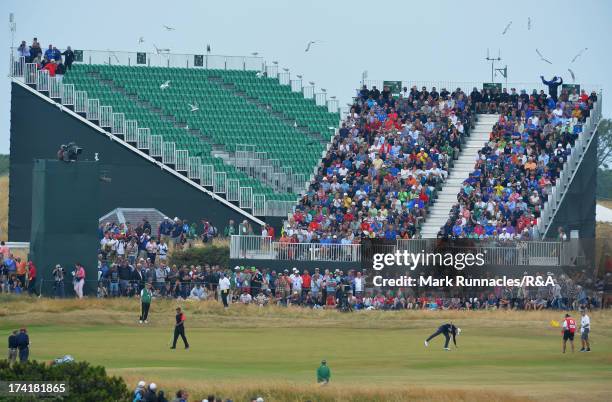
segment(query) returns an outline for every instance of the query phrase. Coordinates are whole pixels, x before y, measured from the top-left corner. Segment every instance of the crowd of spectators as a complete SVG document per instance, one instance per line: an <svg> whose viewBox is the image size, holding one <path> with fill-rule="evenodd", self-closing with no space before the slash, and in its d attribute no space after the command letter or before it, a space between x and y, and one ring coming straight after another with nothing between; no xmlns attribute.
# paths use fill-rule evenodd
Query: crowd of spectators
<svg viewBox="0 0 612 402"><path fill-rule="evenodd" d="M147 384L144 380L140 380L133 392L133 402L168 402L167 396L165 392L158 388L157 384L153 382ZM175 402L187 402L189 399L189 392L183 389L176 390L175 397L170 401ZM218 395L210 394L205 398L201 402L232 402L233 400L229 398L225 399ZM263 397L252 397L249 402L264 402Z"/></svg>
<svg viewBox="0 0 612 402"><path fill-rule="evenodd" d="M394 94L386 87L381 91L374 86L369 90L365 85L358 93L349 115L344 122L322 162L322 166L292 215L284 224L282 240L287 242L345 244L359 243L361 237L394 238L408 239L417 236L421 221L425 218L427 207L447 176L449 169L461 148L463 139L472 126L472 107L468 96L459 88L452 92L423 87L404 88L400 94Z"/></svg>
<svg viewBox="0 0 612 402"><path fill-rule="evenodd" d="M0 241L0 293L25 294L38 295L37 286L37 270L33 262L29 261L18 256L14 256L9 247L4 241Z"/></svg>
<svg viewBox="0 0 612 402"><path fill-rule="evenodd" d="M32 41L31 45L27 45L26 40L22 41L16 51L18 58L24 57L26 63L35 63L38 69L43 69L49 71L49 77L55 77L60 81L67 70L70 70L72 65L75 60L75 55L70 46L63 51L49 43L47 50L43 50L42 46L35 36Z"/></svg>
<svg viewBox="0 0 612 402"><path fill-rule="evenodd" d="M473 171L464 182L457 197L458 203L452 208L449 220L440 230L439 237L448 238L460 238L513 240L518 239L525 240L538 239L537 220L548 197L559 176L576 140L582 131L582 125L590 114L597 97L596 93L587 94L584 89L580 91L563 89L557 98L556 85L550 95L534 90L530 96L523 89L519 95L513 87L509 93L504 89L501 93L473 90L470 96L477 109L500 114L499 120L493 128L489 141L478 153Z"/></svg>

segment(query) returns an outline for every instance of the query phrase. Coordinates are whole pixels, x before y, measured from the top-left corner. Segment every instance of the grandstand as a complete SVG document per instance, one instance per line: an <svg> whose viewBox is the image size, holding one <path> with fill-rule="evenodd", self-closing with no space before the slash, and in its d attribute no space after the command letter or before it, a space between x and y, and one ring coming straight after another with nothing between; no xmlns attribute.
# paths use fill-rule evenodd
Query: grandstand
<svg viewBox="0 0 612 402"><path fill-rule="evenodd" d="M176 61L177 68L149 53L146 65L131 65L134 60L120 52L107 52L108 59L100 55L105 52L85 51L84 62L76 62L63 77L53 77L33 63L26 63L24 58L13 60L11 73L16 84L23 84L52 99L62 111L71 112L91 122L109 134L108 138L117 142L180 176L218 201L222 199L239 208L238 212L259 225L264 222L256 217L285 217L301 195L323 156L330 138L339 125L338 101L322 93L315 93L314 87L303 87L300 79L291 79L287 71L279 73L277 64L266 66L261 59L206 56L206 64L199 67ZM107 209L126 205L107 205ZM129 58L123 66L124 56Z"/></svg>
<svg viewBox="0 0 612 402"><path fill-rule="evenodd" d="M589 181L593 172L578 172L592 150L594 134L601 114L601 94L569 100L567 91L561 93L564 109L555 117L540 84L516 84L532 90L533 94L510 99L508 93L489 93L478 83L421 83L403 81L411 90L402 95L390 93L384 82L366 82L339 129L340 115L337 101L278 71L278 67L243 58L241 63L209 63L189 64L188 60L149 54L135 66L119 52L110 52L107 59L95 59L95 52L74 64L61 81L22 59L13 61L13 80L51 98L61 108L98 125L112 139L139 154L255 222L264 224L258 217L285 219L282 242L304 244L313 242L345 247L350 260L360 259L353 249L364 238L413 239L451 236L456 218L471 219L472 208L457 209L477 173L498 174L499 170L486 170L477 159L490 160L497 150L488 148L493 138L501 151L508 140L522 141L519 153L525 154L535 136L546 129L547 141L556 143L569 126L573 132L560 139L564 155L554 155L554 164L537 174L546 178L538 188L538 202L512 219L529 216L528 239L552 238L557 227L574 225L581 235L592 236L588 207L579 219L567 210L570 203L585 197L582 191L567 191L577 186L576 174ZM485 221L465 226L455 237L499 235L507 221L500 219L483 235L475 227L488 225ZM516 185L506 174L505 178L494 176L495 197L508 197L503 187ZM540 122L516 134L510 129L500 135L500 127L515 122L524 127L529 124L538 117ZM527 115L518 120L511 120L519 101ZM484 107L476 106L476 99L488 99ZM582 111L578 117L573 115L574 105ZM527 160L520 160L517 166L523 170ZM127 205L107 205L107 210ZM476 90L468 95L461 87ZM546 126L554 116L553 128ZM520 184L527 188L526 176ZM563 204L568 194L575 196ZM264 252L262 259L274 255Z"/></svg>

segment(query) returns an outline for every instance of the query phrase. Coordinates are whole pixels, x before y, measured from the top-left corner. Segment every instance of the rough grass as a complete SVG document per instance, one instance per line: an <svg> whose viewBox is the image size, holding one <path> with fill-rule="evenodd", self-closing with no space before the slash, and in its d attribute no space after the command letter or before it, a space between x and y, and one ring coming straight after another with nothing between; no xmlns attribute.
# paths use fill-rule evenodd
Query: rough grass
<svg viewBox="0 0 612 402"><path fill-rule="evenodd" d="M66 353L107 367L110 373L123 376L130 388L139 380L153 381L169 392L187 388L194 400L200 400L213 392L240 402L254 395L264 396L267 401L467 401L570 400L593 401L606 400L612 387L612 313L598 311L591 314L593 325L593 354L560 354L559 329L548 326L551 319L560 320L562 313L549 311L525 312L438 312L424 311L339 313L335 311L314 311L302 309L234 305L227 311L214 302L199 303L195 302L154 301L149 326L137 324L139 306L136 300L58 300L0 297L0 333L22 325L28 326L33 344L32 355L37 359L50 360ZM452 320L463 328L458 349L447 352L441 350L441 339L435 339L429 349L423 348L423 339L446 320ZM173 322L174 307L183 305L187 316L187 333L192 347L189 351L168 349ZM325 388L314 384L314 370L324 357L332 369L332 383Z"/></svg>

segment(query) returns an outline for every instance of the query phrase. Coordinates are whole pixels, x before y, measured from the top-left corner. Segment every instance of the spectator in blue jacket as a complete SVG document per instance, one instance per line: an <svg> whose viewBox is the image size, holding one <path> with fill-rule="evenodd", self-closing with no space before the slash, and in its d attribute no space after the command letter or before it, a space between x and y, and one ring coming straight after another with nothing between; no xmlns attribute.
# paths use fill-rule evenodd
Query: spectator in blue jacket
<svg viewBox="0 0 612 402"><path fill-rule="evenodd" d="M558 98L557 95L557 90L559 86L563 84L563 79L560 77L554 76L551 81L546 81L543 76L540 76L541 80L542 80L543 84L548 86L549 94L551 97L555 102L556 103Z"/></svg>

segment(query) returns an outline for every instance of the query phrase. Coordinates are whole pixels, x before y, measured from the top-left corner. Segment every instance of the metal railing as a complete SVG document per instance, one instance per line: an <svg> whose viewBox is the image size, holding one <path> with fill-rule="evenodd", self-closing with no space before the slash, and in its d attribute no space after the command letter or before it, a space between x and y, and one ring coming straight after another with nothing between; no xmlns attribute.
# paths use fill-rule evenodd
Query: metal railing
<svg viewBox="0 0 612 402"><path fill-rule="evenodd" d="M80 113L87 113L88 99L87 92L78 90L73 94L75 95L74 110L75 112Z"/></svg>
<svg viewBox="0 0 612 402"><path fill-rule="evenodd" d="M99 123L100 127L104 128L108 128L112 126L112 107L110 106L101 106L100 109L100 119Z"/></svg>
<svg viewBox="0 0 612 402"><path fill-rule="evenodd" d="M111 130L112 134L119 135L124 135L125 133L125 115L122 113L113 113L112 116L112 126Z"/></svg>
<svg viewBox="0 0 612 402"><path fill-rule="evenodd" d="M193 180L200 180L201 176L202 167L201 158L199 157L189 157L189 162L188 177Z"/></svg>
<svg viewBox="0 0 612 402"><path fill-rule="evenodd" d="M150 129L148 128L138 128L137 133L138 133L136 142L137 148L142 149L148 150L150 147ZM172 143L172 146L174 146L174 143Z"/></svg>
<svg viewBox="0 0 612 402"><path fill-rule="evenodd" d="M253 192L251 187L240 187L239 190L239 204L240 208L246 208L251 209L253 206Z"/></svg>
<svg viewBox="0 0 612 402"><path fill-rule="evenodd" d="M176 150L175 143L173 142L165 142L163 143L162 154L162 162L166 164L175 164L176 160Z"/></svg>
<svg viewBox="0 0 612 402"><path fill-rule="evenodd" d="M49 80L49 97L55 99L60 99L61 97L61 80L60 78L59 80L57 76L55 77L50 77Z"/></svg>
<svg viewBox="0 0 612 402"><path fill-rule="evenodd" d="M86 118L91 121L99 121L100 119L100 104L99 99L88 99L87 111Z"/></svg>
<svg viewBox="0 0 612 402"><path fill-rule="evenodd" d="M36 75L36 87L38 91L43 91L47 92L49 89L49 71L47 70L37 70Z"/></svg>
<svg viewBox="0 0 612 402"><path fill-rule="evenodd" d="M264 67L265 63L263 57L247 56L210 55L205 52L198 54L177 54L164 51L156 52L149 52L145 51L139 52L114 51L110 50L81 50L83 56L82 60L75 63L138 66L167 67L212 69L233 70L240 70L261 71Z"/></svg>
<svg viewBox="0 0 612 402"><path fill-rule="evenodd" d="M176 156L175 170L179 171L186 172L188 171L189 153L187 150L176 150L175 154Z"/></svg>
<svg viewBox="0 0 612 402"><path fill-rule="evenodd" d="M236 235L232 235L230 241L230 258L269 258L272 254L272 239L270 236L266 237L251 235L240 236Z"/></svg>
<svg viewBox="0 0 612 402"><path fill-rule="evenodd" d="M160 135L151 135L150 138L150 145L149 152L150 150L150 155L155 158L161 158L163 155L163 137Z"/></svg>
<svg viewBox="0 0 612 402"><path fill-rule="evenodd" d="M24 82L28 85L36 85L37 83L37 65L34 63L26 63L25 68L25 72L23 78L24 78Z"/></svg>
<svg viewBox="0 0 612 402"><path fill-rule="evenodd" d="M227 173L225 172L214 172L213 179L214 177L213 184L213 192L216 193L226 193L227 191L227 185L226 181L227 177Z"/></svg>
<svg viewBox="0 0 612 402"><path fill-rule="evenodd" d="M253 215L258 216L265 216L266 214L266 202L265 195L261 194L254 194L253 197L253 206L252 211Z"/></svg>
<svg viewBox="0 0 612 402"><path fill-rule="evenodd" d="M464 250L474 255L481 254L486 265L513 266L546 266L555 267L571 265L580 258L579 251L568 242L549 242L537 241L505 242L499 243L494 241L475 244L471 246L438 245L436 239L413 239L407 240L401 239L381 248L384 252L393 253L397 250L419 253L444 252L444 247L451 247L454 252ZM344 244L296 243L275 242L256 236L237 236L232 236L230 247L231 258L273 259L290 260L319 261L336 261L357 262L361 261L361 249L359 244Z"/></svg>
<svg viewBox="0 0 612 402"><path fill-rule="evenodd" d="M10 70L9 70L12 77L23 77L25 69L26 63L25 57L17 56L16 56L12 53L11 52L10 65Z"/></svg>
<svg viewBox="0 0 612 402"><path fill-rule="evenodd" d="M240 201L240 183L238 179L228 179L226 183L227 188L226 195L226 199L229 201L236 202Z"/></svg>
<svg viewBox="0 0 612 402"><path fill-rule="evenodd" d="M213 165L205 164L207 165L202 165L202 168L200 182L201 185L207 187L211 187L213 186L214 176L214 169Z"/></svg>
<svg viewBox="0 0 612 402"><path fill-rule="evenodd" d="M137 142L138 134L138 122L135 120L126 120L125 124L126 126L126 130L125 141L131 143L135 143ZM161 156L161 149L160 151L158 156Z"/></svg>
<svg viewBox="0 0 612 402"><path fill-rule="evenodd" d="M70 106L74 105L75 99L75 88L73 84L65 84L60 88L62 88L61 93L61 101L62 105L69 106Z"/></svg>

